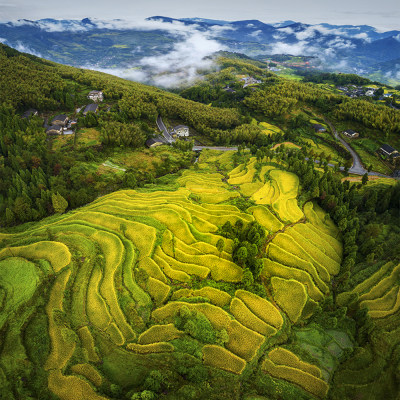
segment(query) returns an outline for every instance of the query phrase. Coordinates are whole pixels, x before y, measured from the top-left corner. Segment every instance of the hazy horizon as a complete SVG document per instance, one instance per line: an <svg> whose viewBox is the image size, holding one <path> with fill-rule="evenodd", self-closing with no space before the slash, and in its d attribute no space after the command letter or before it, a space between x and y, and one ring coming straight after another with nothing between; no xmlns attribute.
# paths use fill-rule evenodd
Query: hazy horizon
<svg viewBox="0 0 400 400"><path fill-rule="evenodd" d="M232 0L228 6L225 0L204 0L199 4L183 3L179 0L171 0L166 3L160 0L151 0L144 4L125 0L116 0L111 3L107 2L82 2L75 0L68 1L68 8L64 10L61 2L45 0L37 0L33 9L29 0L16 0L11 3L0 3L0 21L7 21L21 19L37 20L42 18L71 19L96 18L106 20L116 19L133 20L138 20L157 15L165 16L173 18L196 18L219 19L230 21L257 19L265 23L275 23L288 20L310 24L328 23L339 25L369 25L381 30L400 30L400 8L397 0L383 0L379 2L368 0L354 0L350 2L346 0L338 0L334 3L324 0L317 3L311 0L303 0L300 4L294 0L282 0L277 4L271 1L266 2L262 0L248 0L245 8L242 1Z"/></svg>

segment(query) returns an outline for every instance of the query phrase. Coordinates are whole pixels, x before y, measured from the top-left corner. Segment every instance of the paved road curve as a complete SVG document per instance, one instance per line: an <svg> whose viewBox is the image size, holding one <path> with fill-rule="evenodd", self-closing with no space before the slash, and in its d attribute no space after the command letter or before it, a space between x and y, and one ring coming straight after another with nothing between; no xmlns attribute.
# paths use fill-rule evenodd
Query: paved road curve
<svg viewBox="0 0 400 400"><path fill-rule="evenodd" d="M358 155L346 141L340 137L335 128L330 121L325 118L324 117L325 122L329 125L331 129L334 134L335 138L339 140L350 153L352 157L353 161L352 167L349 169L349 173L360 175L364 175L367 171L363 166L360 158Z"/></svg>
<svg viewBox="0 0 400 400"><path fill-rule="evenodd" d="M236 151L239 149L236 147L222 147L214 146L216 147L210 146L193 146L193 151L200 151L204 149L216 150L223 151Z"/></svg>
<svg viewBox="0 0 400 400"><path fill-rule="evenodd" d="M156 122L159 129L162 133L167 142L170 143L174 142L174 140L168 131L165 125L162 120L161 116L159 114Z"/></svg>

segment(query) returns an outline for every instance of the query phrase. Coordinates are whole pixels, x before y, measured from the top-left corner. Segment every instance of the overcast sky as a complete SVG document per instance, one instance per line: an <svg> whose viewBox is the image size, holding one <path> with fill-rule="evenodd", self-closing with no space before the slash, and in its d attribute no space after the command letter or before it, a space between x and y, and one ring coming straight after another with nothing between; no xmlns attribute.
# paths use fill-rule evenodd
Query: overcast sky
<svg viewBox="0 0 400 400"><path fill-rule="evenodd" d="M43 18L68 19L81 19L85 17L95 17L103 19L140 19L156 15L162 15L176 18L191 17L231 20L256 19L269 23L292 19L301 22L314 24L324 22L334 24L370 25L382 30L400 29L400 0L253 0L128 0L69 0L65 1L53 0L0 0L0 20L5 21L24 18L33 20Z"/></svg>

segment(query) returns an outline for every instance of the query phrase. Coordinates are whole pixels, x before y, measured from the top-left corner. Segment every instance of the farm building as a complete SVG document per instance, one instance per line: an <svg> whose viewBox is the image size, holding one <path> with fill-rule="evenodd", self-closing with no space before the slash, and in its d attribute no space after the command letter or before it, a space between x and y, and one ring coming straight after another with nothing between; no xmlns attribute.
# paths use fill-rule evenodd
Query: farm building
<svg viewBox="0 0 400 400"><path fill-rule="evenodd" d="M52 125L59 125L63 127L67 125L68 121L68 116L62 114L54 117L51 122Z"/></svg>
<svg viewBox="0 0 400 400"><path fill-rule="evenodd" d="M63 127L59 125L52 125L46 129L46 133L49 134L55 134L59 135L62 134L63 130Z"/></svg>
<svg viewBox="0 0 400 400"><path fill-rule="evenodd" d="M102 91L94 90L90 92L89 91L88 98L96 102L100 102L103 101L103 93Z"/></svg>
<svg viewBox="0 0 400 400"><path fill-rule="evenodd" d="M345 131L344 130L343 134L348 137L351 138L357 138L359 135L360 134L350 129L349 129Z"/></svg>
<svg viewBox="0 0 400 400"><path fill-rule="evenodd" d="M145 143L147 147L151 148L159 146L165 144L166 142L164 138L160 136L157 136L153 138L149 138Z"/></svg>
<svg viewBox="0 0 400 400"><path fill-rule="evenodd" d="M178 125L173 128L173 133L177 135L179 137L185 137L189 136L189 129L187 126L183 125Z"/></svg>
<svg viewBox="0 0 400 400"><path fill-rule="evenodd" d="M89 112L97 113L98 107L98 105L93 103L88 105L84 108L83 115L85 115Z"/></svg>
<svg viewBox="0 0 400 400"><path fill-rule="evenodd" d="M389 145L387 144L383 144L380 149L381 154L385 155L386 156L395 158L400 157L400 153L395 149Z"/></svg>
<svg viewBox="0 0 400 400"><path fill-rule="evenodd" d="M26 111L22 114L22 118L30 118L31 116L38 115L38 110L34 109L30 109Z"/></svg>
<svg viewBox="0 0 400 400"><path fill-rule="evenodd" d="M317 132L326 132L326 128L323 125L319 124L314 124L312 125L316 133Z"/></svg>

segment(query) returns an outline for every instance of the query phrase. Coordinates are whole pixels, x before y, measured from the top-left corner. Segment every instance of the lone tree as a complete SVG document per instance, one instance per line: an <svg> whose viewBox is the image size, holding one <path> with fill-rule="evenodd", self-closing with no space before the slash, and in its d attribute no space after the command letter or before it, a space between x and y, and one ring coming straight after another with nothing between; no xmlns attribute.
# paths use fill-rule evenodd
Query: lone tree
<svg viewBox="0 0 400 400"><path fill-rule="evenodd" d="M57 192L57 194L53 193L52 196L52 203L55 213L60 213L60 214L64 213L64 212L68 206L68 202Z"/></svg>
<svg viewBox="0 0 400 400"><path fill-rule="evenodd" d="M365 185L368 181L368 174L367 172L363 175L362 180L362 184Z"/></svg>
<svg viewBox="0 0 400 400"><path fill-rule="evenodd" d="M225 244L224 240L221 238L217 241L216 246L216 247L220 254L220 256L223 250L224 250Z"/></svg>

